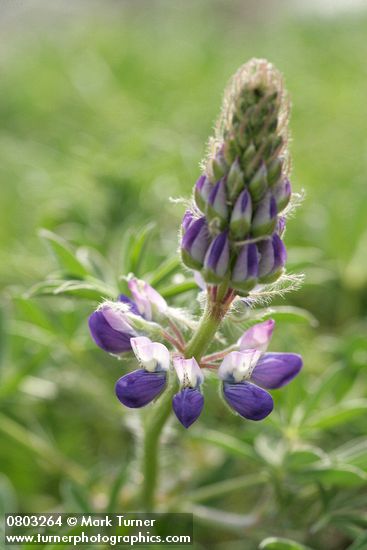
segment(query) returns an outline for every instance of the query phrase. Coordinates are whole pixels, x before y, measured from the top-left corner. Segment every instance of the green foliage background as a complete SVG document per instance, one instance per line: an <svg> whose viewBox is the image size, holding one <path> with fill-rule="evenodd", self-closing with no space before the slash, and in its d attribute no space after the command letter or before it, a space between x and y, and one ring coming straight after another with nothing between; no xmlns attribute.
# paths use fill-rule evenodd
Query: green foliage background
<svg viewBox="0 0 367 550"><path fill-rule="evenodd" d="M26 7L3 2L0 102L0 279L3 289L1 305L0 435L0 508L9 511L117 511L134 509L136 488L139 484L135 443L139 441L138 415L121 407L114 396L114 381L132 365L109 358L92 344L85 321L101 296L124 289L119 276L131 270L152 281L174 304L198 306L192 290L174 264L167 265L167 273L155 271L176 254L178 229L184 206L169 202L169 197L190 196L228 77L249 57L268 57L284 74L293 104L291 124L294 190L306 189L304 203L286 229L290 271L306 273L304 288L274 305L281 305L272 349L302 352L305 364L303 374L285 390L274 393L277 411L265 422L251 424L229 414L217 396L216 384L207 382L205 410L199 422L187 433L173 422L166 433L159 505L164 509L195 511L196 548L241 549L269 548L299 548L271 537L294 539L312 549L366 549L367 409L366 389L367 219L367 105L366 101L367 13L349 13L333 17L304 16L277 2L252 3L231 1L166 2L61 3L52 9L44 4ZM62 252L49 233L37 234L42 227L69 241L72 253ZM59 263L47 252L47 242L59 253ZM63 278L74 280L72 286L59 288ZM89 281L76 288L75 278ZM52 282L34 286L45 278Z"/></svg>

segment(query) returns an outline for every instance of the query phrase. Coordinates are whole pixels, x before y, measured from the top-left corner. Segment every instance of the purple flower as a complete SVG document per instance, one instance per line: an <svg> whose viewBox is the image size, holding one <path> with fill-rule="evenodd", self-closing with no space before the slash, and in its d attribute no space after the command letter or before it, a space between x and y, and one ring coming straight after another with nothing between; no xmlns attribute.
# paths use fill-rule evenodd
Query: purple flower
<svg viewBox="0 0 367 550"><path fill-rule="evenodd" d="M183 388L180 392L175 395L172 402L173 409L178 419L185 428L188 428L200 415L204 405L204 400L203 396L199 390L190 388Z"/></svg>
<svg viewBox="0 0 367 550"><path fill-rule="evenodd" d="M230 232L234 239L240 240L244 238L248 233L251 225L252 209L252 202L251 197L247 189L244 189L240 194L237 199L233 209L230 221Z"/></svg>
<svg viewBox="0 0 367 550"><path fill-rule="evenodd" d="M210 241L210 237L206 219L204 216L192 222L186 232L183 236L181 244L181 251L182 259L185 265L193 269L200 270L203 264L205 255L209 246Z"/></svg>
<svg viewBox="0 0 367 550"><path fill-rule="evenodd" d="M224 359L218 370L218 376L223 380L223 395L228 405L245 418L253 420L261 420L270 414L273 408L273 401L271 395L262 388L276 389L290 382L299 372L302 366L302 359L299 355L288 353L267 353L263 355L257 349L249 349L242 351L229 353Z"/></svg>
<svg viewBox="0 0 367 550"><path fill-rule="evenodd" d="M282 273L287 257L286 249L283 242L275 232L271 237L257 244L260 255L259 270L259 281L266 284L277 280Z"/></svg>
<svg viewBox="0 0 367 550"><path fill-rule="evenodd" d="M272 412L273 408L273 399L269 393L257 386L249 382L232 383L224 382L223 387L223 394L226 401L232 409L233 409L241 416L247 419L257 421L262 420Z"/></svg>
<svg viewBox="0 0 367 550"><path fill-rule="evenodd" d="M203 274L206 281L212 283L217 283L222 281L229 269L229 258L230 254L228 236L227 232L225 231L213 239L205 256L204 265L204 272Z"/></svg>
<svg viewBox="0 0 367 550"><path fill-rule="evenodd" d="M269 192L261 201L258 205L253 217L252 224L252 233L254 237L271 234L274 230L276 225L277 219L277 207L275 199Z"/></svg>
<svg viewBox="0 0 367 550"><path fill-rule="evenodd" d="M151 321L155 315L164 314L168 307L166 302L162 296L145 281L133 277L128 281L128 286L141 317L142 315L146 320Z"/></svg>
<svg viewBox="0 0 367 550"><path fill-rule="evenodd" d="M121 403L131 408L139 408L146 405L157 397L164 389L166 385L166 373L169 368L170 358L168 349L163 344L155 342L151 342L149 338L143 337L131 338L131 346L142 368L121 377L117 382L115 388L116 394Z"/></svg>
<svg viewBox="0 0 367 550"><path fill-rule="evenodd" d="M146 405L152 401L162 392L166 385L166 372L149 372L143 369L138 369L120 378L117 382L115 387L116 395L122 404L131 408L139 408Z"/></svg>
<svg viewBox="0 0 367 550"><path fill-rule="evenodd" d="M209 195L213 187L206 175L202 175L197 181L194 188L194 195L196 204L201 211L205 214L208 201Z"/></svg>
<svg viewBox="0 0 367 550"><path fill-rule="evenodd" d="M194 358L189 359L185 359L181 357L175 357L173 363L180 382L181 389L173 398L172 403L173 409L178 419L186 429L200 416L204 403L204 399L199 389L204 379L203 374L198 364Z"/></svg>
<svg viewBox="0 0 367 550"><path fill-rule="evenodd" d="M92 338L99 347L108 353L117 354L130 351L131 349L130 339L138 335L130 324L127 318L126 313L123 309L123 305L106 303L96 310L89 318L89 327Z"/></svg>
<svg viewBox="0 0 367 550"><path fill-rule="evenodd" d="M259 360L254 369L251 378L255 383L268 389L277 389L287 384L298 374L302 367L303 364L301 355L290 353L265 353Z"/></svg>
<svg viewBox="0 0 367 550"><path fill-rule="evenodd" d="M278 212L281 212L288 204L290 200L292 191L290 182L287 178L277 183L273 190L274 196L276 201L277 207Z"/></svg>
<svg viewBox="0 0 367 550"><path fill-rule="evenodd" d="M215 219L219 219L221 225L226 224L228 217L228 211L226 189L225 179L223 178L216 183L210 192L208 200L207 215L209 220Z"/></svg>
<svg viewBox="0 0 367 550"><path fill-rule="evenodd" d="M237 341L240 351L248 349L255 349L263 352L266 351L271 339L275 325L275 320L270 319L260 323L256 324L246 331L244 333L241 338Z"/></svg>
<svg viewBox="0 0 367 550"><path fill-rule="evenodd" d="M118 298L118 301L123 303L129 306L131 312L135 314L136 315L140 315L140 313L137 306L134 301L127 296L123 294L120 294Z"/></svg>
<svg viewBox="0 0 367 550"><path fill-rule="evenodd" d="M257 284L258 268L258 253L256 245L252 243L248 244L245 244L241 249L234 265L231 276L230 286L238 290L245 292L247 292L253 288Z"/></svg>

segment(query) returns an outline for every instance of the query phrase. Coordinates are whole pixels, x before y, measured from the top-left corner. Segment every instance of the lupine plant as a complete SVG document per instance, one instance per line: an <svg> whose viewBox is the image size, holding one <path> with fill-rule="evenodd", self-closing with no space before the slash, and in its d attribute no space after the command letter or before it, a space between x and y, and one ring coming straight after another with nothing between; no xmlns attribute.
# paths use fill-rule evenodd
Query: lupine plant
<svg viewBox="0 0 367 550"><path fill-rule="evenodd" d="M301 356L294 353L273 353L267 351L275 325L272 319L257 323L251 322L251 312L256 302L280 291L284 283L292 285L293 279L286 274L286 249L283 241L287 216L292 208L292 193L289 179L288 134L288 101L280 73L266 60L253 60L240 68L229 83L214 136L209 142L208 153L193 191L193 196L183 217L180 238L180 253L184 267L194 271L203 308L200 320L192 319L190 311L170 307L162 296L146 282L137 278L133 274L127 275L129 294L102 302L89 318L90 333L96 344L105 351L118 357L130 352L135 356L135 369L122 375L116 383L116 396L123 405L130 408L151 407L151 417L146 426L143 455L144 503L148 509L153 506L160 433L172 411L184 428L189 428L199 417L205 405L205 379L207 375L217 376L220 397L228 406L229 410L250 421L260 421L273 411L273 399L268 391L288 384L299 372L302 366ZM224 342L221 333L221 325L225 318L229 324L241 308L246 311L249 327L236 341Z"/></svg>

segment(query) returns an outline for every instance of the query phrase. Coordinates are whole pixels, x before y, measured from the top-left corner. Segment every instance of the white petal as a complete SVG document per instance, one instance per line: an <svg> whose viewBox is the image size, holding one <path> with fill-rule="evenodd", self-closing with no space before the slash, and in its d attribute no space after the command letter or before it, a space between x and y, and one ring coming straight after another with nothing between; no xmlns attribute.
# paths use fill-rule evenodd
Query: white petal
<svg viewBox="0 0 367 550"><path fill-rule="evenodd" d="M251 349L240 352L234 351L226 355L218 370L218 376L223 380L233 380L236 382L240 382L246 379L249 379L261 355L261 351Z"/></svg>
<svg viewBox="0 0 367 550"><path fill-rule="evenodd" d="M186 359L182 357L174 357L173 362L181 387L187 387L196 388L202 383L204 379L204 375L197 362L194 358Z"/></svg>
<svg viewBox="0 0 367 550"><path fill-rule="evenodd" d="M130 342L134 353L142 367L146 370L152 372L159 370L169 370L170 358L169 351L163 344L156 342L152 342L148 337L137 337L131 338Z"/></svg>

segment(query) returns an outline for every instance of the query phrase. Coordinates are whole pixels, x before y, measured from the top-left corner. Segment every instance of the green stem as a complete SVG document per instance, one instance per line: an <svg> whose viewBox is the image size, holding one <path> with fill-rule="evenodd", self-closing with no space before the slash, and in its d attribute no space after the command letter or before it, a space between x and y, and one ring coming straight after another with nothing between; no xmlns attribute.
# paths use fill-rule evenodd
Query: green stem
<svg viewBox="0 0 367 550"><path fill-rule="evenodd" d="M172 410L172 398L178 388L178 384L175 377L174 383L171 381L168 388L161 397L153 410L144 427L144 434L142 454L142 466L143 482L141 494L141 503L144 510L150 512L154 511L155 507L155 491L158 481L158 465L159 460L158 455L161 432Z"/></svg>
<svg viewBox="0 0 367 550"><path fill-rule="evenodd" d="M218 287L218 298L216 302L211 301L209 295L208 296L204 312L200 321L198 327L190 341L188 343L185 350L185 357L189 358L194 357L199 362L213 339L229 306L222 302L221 298L225 295L226 287Z"/></svg>
<svg viewBox="0 0 367 550"><path fill-rule="evenodd" d="M155 507L155 491L158 481L159 458L158 454L161 433L172 409L172 397L177 392L178 386L177 378L175 376L175 381L170 383L168 388L160 398L147 421L144 428L144 436L142 454L142 464L143 482L141 494L141 504L145 511L154 511ZM197 329L185 349L185 358L195 357L198 362L210 344L229 306L223 301L227 288L226 284L218 288L217 299L214 303L208 295L205 309Z"/></svg>

